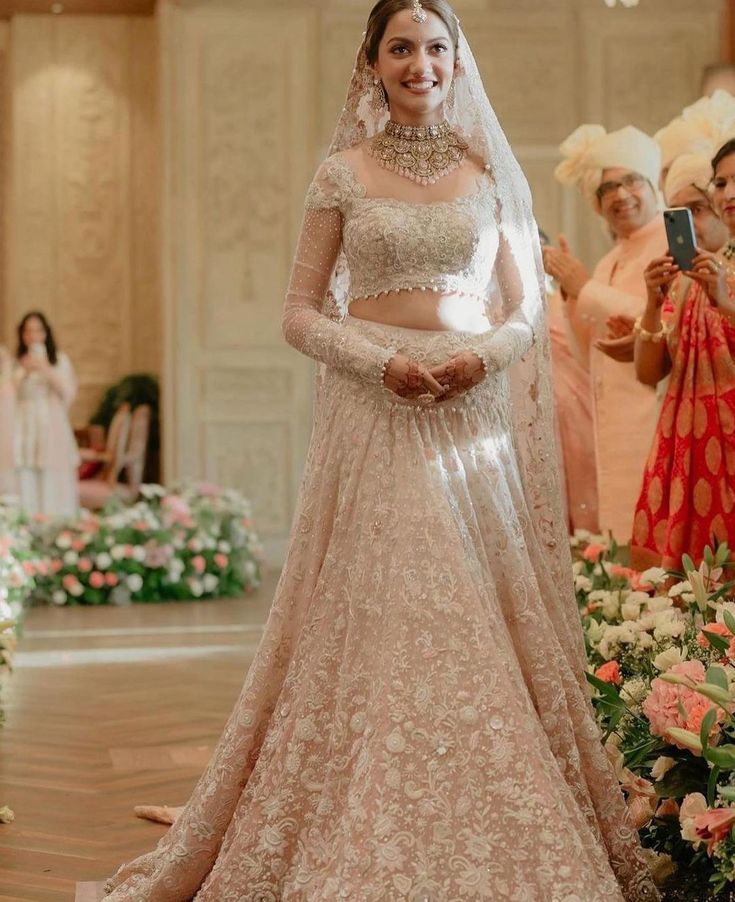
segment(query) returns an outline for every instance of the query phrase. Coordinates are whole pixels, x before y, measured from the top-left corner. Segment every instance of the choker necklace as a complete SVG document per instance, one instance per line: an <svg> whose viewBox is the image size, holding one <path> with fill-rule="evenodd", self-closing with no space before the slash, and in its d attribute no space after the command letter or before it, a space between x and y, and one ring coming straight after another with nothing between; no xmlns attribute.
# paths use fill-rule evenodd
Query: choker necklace
<svg viewBox="0 0 735 902"><path fill-rule="evenodd" d="M432 184L458 167L464 158L469 145L454 132L446 121L438 125L420 126L402 125L391 120L386 123L384 132L375 136L370 145L370 153L382 167L424 185Z"/></svg>

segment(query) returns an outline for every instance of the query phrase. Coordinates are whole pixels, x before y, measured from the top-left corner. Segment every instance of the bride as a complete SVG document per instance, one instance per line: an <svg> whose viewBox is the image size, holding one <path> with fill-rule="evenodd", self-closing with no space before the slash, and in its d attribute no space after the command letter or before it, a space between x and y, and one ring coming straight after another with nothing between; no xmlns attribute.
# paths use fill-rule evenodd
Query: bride
<svg viewBox="0 0 735 902"><path fill-rule="evenodd" d="M109 899L137 902L321 900L444 902L478 899L524 902L601 902L658 899L591 712L556 470L542 271L527 185L489 105L472 55L446 0L380 0L371 13L331 152L311 184L284 314L284 333L291 345L320 362L313 434L287 559L259 649L217 749L188 804L155 850L124 866L108 884Z"/></svg>

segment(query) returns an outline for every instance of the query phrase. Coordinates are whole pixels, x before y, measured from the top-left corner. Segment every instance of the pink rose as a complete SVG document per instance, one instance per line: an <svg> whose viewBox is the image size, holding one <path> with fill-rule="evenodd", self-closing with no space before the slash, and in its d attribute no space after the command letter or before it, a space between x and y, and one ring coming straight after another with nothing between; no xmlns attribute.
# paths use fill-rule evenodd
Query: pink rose
<svg viewBox="0 0 735 902"><path fill-rule="evenodd" d="M132 558L134 555L134 548L132 544L128 544L124 546L124 557L128 559Z"/></svg>
<svg viewBox="0 0 735 902"><path fill-rule="evenodd" d="M590 544L585 549L582 555L585 560L592 562L597 562L607 550L607 546L602 544Z"/></svg>
<svg viewBox="0 0 735 902"><path fill-rule="evenodd" d="M105 581L108 587L112 587L116 586L119 581L117 574L111 571L108 571L105 576Z"/></svg>
<svg viewBox="0 0 735 902"><path fill-rule="evenodd" d="M105 578L104 574L99 571L93 571L89 577L89 583L92 588L97 589L101 589L105 584Z"/></svg>
<svg viewBox="0 0 735 902"><path fill-rule="evenodd" d="M701 648L706 649L711 647L711 644L704 631L727 638L733 638L731 633L724 624L717 622L713 622L704 626L697 636L697 643Z"/></svg>
<svg viewBox="0 0 735 902"><path fill-rule="evenodd" d="M78 565L78 569L83 573L89 573L92 569L92 565L91 561L87 558L80 558Z"/></svg>
<svg viewBox="0 0 735 902"><path fill-rule="evenodd" d="M61 570L63 566L63 562L58 559L52 559L50 563L50 568L53 573L57 573Z"/></svg>
<svg viewBox="0 0 735 902"><path fill-rule="evenodd" d="M78 553L84 550L85 545L83 541L78 538L73 539L71 544L71 548Z"/></svg>
<svg viewBox="0 0 735 902"><path fill-rule="evenodd" d="M651 682L651 691L643 703L643 711L651 725L651 732L655 735L661 736L680 748L685 748L673 739L667 732L673 727L685 729L698 734L705 714L714 706L717 712L717 718L709 735L713 740L719 731L719 723L724 717L723 711L709 700L696 692L690 687L666 682L658 677ZM668 673L686 676L696 684L705 682L705 668L700 660L690 660L673 666ZM686 716L682 717L682 709Z"/></svg>
<svg viewBox="0 0 735 902"><path fill-rule="evenodd" d="M68 591L70 591L78 585L78 581L76 576L72 574L66 574L62 579L62 584L64 588Z"/></svg>
<svg viewBox="0 0 735 902"><path fill-rule="evenodd" d="M727 837L735 822L735 808L719 808L710 810L695 817L694 824L696 834L699 839L706 841L708 855L712 855L713 850L718 843Z"/></svg>
<svg viewBox="0 0 735 902"><path fill-rule="evenodd" d="M214 555L214 561L217 567L223 569L227 567L229 562L228 556L223 553L218 553Z"/></svg>
<svg viewBox="0 0 735 902"><path fill-rule="evenodd" d="M33 562L27 560L22 562L22 568L26 575L30 576L34 576L35 568Z"/></svg>
<svg viewBox="0 0 735 902"><path fill-rule="evenodd" d="M605 682L619 687L623 681L618 662L615 660L609 660L595 671L595 675L601 680Z"/></svg>
<svg viewBox="0 0 735 902"><path fill-rule="evenodd" d="M203 556L198 555L192 558L192 565L197 573L203 573L206 568L206 562Z"/></svg>

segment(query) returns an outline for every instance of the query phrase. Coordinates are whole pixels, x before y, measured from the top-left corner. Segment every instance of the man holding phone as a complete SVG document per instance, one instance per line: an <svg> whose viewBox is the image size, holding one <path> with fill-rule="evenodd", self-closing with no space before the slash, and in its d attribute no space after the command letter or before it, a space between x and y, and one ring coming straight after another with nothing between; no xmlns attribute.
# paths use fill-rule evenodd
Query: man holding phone
<svg viewBox="0 0 735 902"><path fill-rule="evenodd" d="M556 279L565 302L570 341L591 375L599 504L600 529L611 531L618 541L626 544L632 536L633 514L655 425L656 407L655 391L637 382L632 363L622 364L607 357L595 344L608 336L608 319L617 316L638 317L644 310L646 295L644 271L651 259L660 255L668 246L654 186L659 181L660 149L654 140L632 126L608 134L602 126L582 125L559 147L564 159L555 172L557 179L564 184L576 184L589 199L596 213L604 219L617 243L600 261L591 275L561 237L559 247L548 247L543 254L547 272Z"/></svg>

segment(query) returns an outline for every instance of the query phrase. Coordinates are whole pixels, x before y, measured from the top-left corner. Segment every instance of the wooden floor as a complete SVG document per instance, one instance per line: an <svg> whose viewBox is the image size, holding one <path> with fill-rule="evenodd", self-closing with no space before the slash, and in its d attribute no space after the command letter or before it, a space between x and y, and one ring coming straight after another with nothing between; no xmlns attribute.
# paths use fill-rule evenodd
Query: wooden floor
<svg viewBox="0 0 735 902"><path fill-rule="evenodd" d="M132 814L133 804L183 804L195 783L235 701L258 642L276 580L270 576L257 594L241 600L95 608L40 608L29 611L14 673L1 690L8 721L0 734L0 805L10 805L17 817L12 825L0 825L0 900L31 900L35 902L95 902L101 890L95 885L113 872L117 865L153 847L166 828L136 819Z"/></svg>

